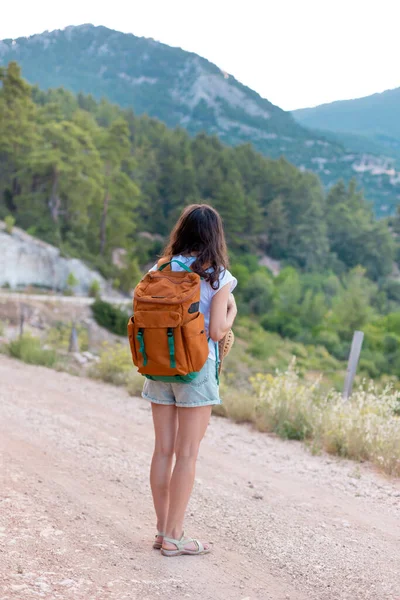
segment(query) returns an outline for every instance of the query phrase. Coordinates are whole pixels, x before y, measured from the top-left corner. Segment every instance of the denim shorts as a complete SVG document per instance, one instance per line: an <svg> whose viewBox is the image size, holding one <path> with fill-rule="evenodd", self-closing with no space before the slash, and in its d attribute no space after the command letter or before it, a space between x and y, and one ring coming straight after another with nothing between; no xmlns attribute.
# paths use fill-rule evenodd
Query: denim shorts
<svg viewBox="0 0 400 600"><path fill-rule="evenodd" d="M175 405L178 407L194 407L221 404L219 393L219 387L216 372L216 362L209 358L195 379L189 383L167 383L158 381L146 380L143 388L142 397L156 404L171 405Z"/></svg>

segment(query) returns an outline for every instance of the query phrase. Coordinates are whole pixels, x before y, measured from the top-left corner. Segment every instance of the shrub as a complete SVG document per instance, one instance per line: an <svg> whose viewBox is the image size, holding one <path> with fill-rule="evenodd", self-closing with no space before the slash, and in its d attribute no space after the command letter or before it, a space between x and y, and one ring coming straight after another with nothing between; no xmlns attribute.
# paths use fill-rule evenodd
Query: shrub
<svg viewBox="0 0 400 600"><path fill-rule="evenodd" d="M99 280L93 280L90 285L88 293L89 296L95 298L99 298L100 294L100 285L98 281Z"/></svg>
<svg viewBox="0 0 400 600"><path fill-rule="evenodd" d="M329 452L357 460L370 460L389 473L400 475L400 419L394 415L399 404L400 393L394 391L390 383L380 394L377 390L374 382L359 387L352 395L349 401L343 402L339 394L335 392L330 395L327 410L323 412L319 434L323 447Z"/></svg>
<svg viewBox="0 0 400 600"><path fill-rule="evenodd" d="M11 235L16 221L14 217L10 215L7 215L4 220L5 221L6 231L7 233Z"/></svg>
<svg viewBox="0 0 400 600"><path fill-rule="evenodd" d="M333 331L327 330L321 330L316 335L314 343L321 345L327 348L327 349L332 355L339 350L340 346L340 339L337 333Z"/></svg>
<svg viewBox="0 0 400 600"><path fill-rule="evenodd" d="M40 340L28 334L26 334L21 337L13 341L8 344L8 351L11 356L30 364L40 365L49 367L53 367L56 362L56 354L54 350L42 348Z"/></svg>
<svg viewBox="0 0 400 600"><path fill-rule="evenodd" d="M116 335L125 336L127 335L127 330L128 314L123 310L107 302L97 299L92 306L92 312L97 323L101 326L107 329Z"/></svg>
<svg viewBox="0 0 400 600"><path fill-rule="evenodd" d="M292 439L313 439L315 447L320 447L331 453L357 460L370 460L389 474L400 475L400 420L398 414L400 403L400 391L396 391L390 382L383 390L379 390L374 383L363 384L355 391L347 402L343 401L341 394L332 390L324 394L318 383L302 382L293 362L287 372L270 375L257 375L252 381L255 400L255 423L260 430L274 432L282 437Z"/></svg>
<svg viewBox="0 0 400 600"><path fill-rule="evenodd" d="M259 316L266 313L268 311L272 310L275 300L275 292L274 283L271 277L267 273L260 271L250 276L247 285L244 289L243 298L252 313Z"/></svg>
<svg viewBox="0 0 400 600"><path fill-rule="evenodd" d="M252 381L257 400L255 410L255 419L257 427L262 431L269 431L274 432L284 438L301 440L310 438L314 432L314 418L316 395L316 386L310 383L301 382L293 360L288 370L283 374L279 373L275 376L269 375L257 375Z"/></svg>
<svg viewBox="0 0 400 600"><path fill-rule="evenodd" d="M254 422L255 418L255 398L242 390L225 386L222 382L220 392L223 400L223 404L214 406L213 409L214 414L227 417L238 423L247 422Z"/></svg>
<svg viewBox="0 0 400 600"><path fill-rule="evenodd" d="M73 272L70 272L67 278L67 280L66 282L68 286L72 288L76 286L78 283L78 281Z"/></svg>
<svg viewBox="0 0 400 600"><path fill-rule="evenodd" d="M262 327L266 330L278 333L283 337L294 338L299 335L302 331L301 325L296 316L289 313L277 311L275 312L268 313L262 317L261 322Z"/></svg>
<svg viewBox="0 0 400 600"><path fill-rule="evenodd" d="M132 259L127 266L119 271L118 278L119 285L116 287L124 292L128 293L134 288L141 278L142 274L138 263L136 259Z"/></svg>
<svg viewBox="0 0 400 600"><path fill-rule="evenodd" d="M68 295L70 296L74 294L74 289L78 284L79 283L73 272L70 272L67 278L66 282L67 286L65 290L64 291L64 295Z"/></svg>
<svg viewBox="0 0 400 600"><path fill-rule="evenodd" d="M127 383L129 374L132 369L132 361L128 345L119 343L114 344L104 343L103 348L100 354L99 361L90 368L89 375L93 377L115 385L123 385Z"/></svg>
<svg viewBox="0 0 400 600"><path fill-rule="evenodd" d="M258 359L267 359L270 355L270 350L266 343L265 336L258 334L253 334L250 343L248 347L248 351L251 356Z"/></svg>
<svg viewBox="0 0 400 600"><path fill-rule="evenodd" d="M128 393L132 396L140 396L142 391L145 379L142 375L137 372L135 368L131 368L133 369L128 373L126 382L126 386Z"/></svg>
<svg viewBox="0 0 400 600"><path fill-rule="evenodd" d="M58 350L68 350L71 335L72 323L58 322L48 330L45 343ZM80 324L76 324L76 329L78 337L78 342L80 351L86 351L89 347L89 340L88 331L86 327Z"/></svg>

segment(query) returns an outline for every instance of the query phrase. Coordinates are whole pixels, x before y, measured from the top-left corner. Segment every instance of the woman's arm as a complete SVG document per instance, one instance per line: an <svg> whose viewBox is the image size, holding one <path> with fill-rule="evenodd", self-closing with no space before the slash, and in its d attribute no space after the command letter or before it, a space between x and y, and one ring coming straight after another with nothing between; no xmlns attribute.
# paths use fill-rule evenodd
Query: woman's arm
<svg viewBox="0 0 400 600"><path fill-rule="evenodd" d="M211 303L210 318L209 334L212 340L217 342L225 336L231 328L237 314L237 309L235 300L233 296L230 292L231 286L229 282L219 290L214 296Z"/></svg>

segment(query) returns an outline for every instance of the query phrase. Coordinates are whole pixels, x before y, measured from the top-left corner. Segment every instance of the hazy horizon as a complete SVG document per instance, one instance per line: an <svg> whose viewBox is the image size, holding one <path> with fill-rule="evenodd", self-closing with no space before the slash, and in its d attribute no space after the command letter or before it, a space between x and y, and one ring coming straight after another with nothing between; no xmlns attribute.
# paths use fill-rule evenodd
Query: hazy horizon
<svg viewBox="0 0 400 600"><path fill-rule="evenodd" d="M217 1L203 0L201 12L197 12L194 19L186 0L171 0L167 7L163 0L148 0L145 6L138 7L123 0L114 0L112 10L89 0L83 3L73 0L64 8L62 16L51 13L49 0L38 0L34 5L26 0L14 2L7 10L7 18L0 23L0 39L13 39L89 23L148 38L203 56L273 103L286 110L311 107L332 102L364 97L400 86L400 78L396 63L396 19L390 19L390 13L395 4L394 0L382 0L379 4L379 14L373 6L367 7L359 0L354 0L352 4L339 0L322 5L316 0L304 0L300 7L297 2L289 0L280 4L260 7L258 0L248 0L245 12L224 0Z"/></svg>

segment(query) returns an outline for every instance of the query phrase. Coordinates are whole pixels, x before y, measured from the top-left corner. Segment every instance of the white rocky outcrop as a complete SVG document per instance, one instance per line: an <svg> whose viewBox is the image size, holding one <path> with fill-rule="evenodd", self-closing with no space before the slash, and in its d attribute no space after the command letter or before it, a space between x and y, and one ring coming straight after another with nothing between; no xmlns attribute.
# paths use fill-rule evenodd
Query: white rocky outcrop
<svg viewBox="0 0 400 600"><path fill-rule="evenodd" d="M9 286L14 289L30 285L48 288L58 292L66 289L68 276L72 273L78 282L74 289L74 293L86 295L93 281L98 281L102 293L110 294L112 291L104 278L97 272L91 269L79 259L61 257L60 249L31 236L21 229L14 227L11 234L7 233L4 222L0 221L0 286Z"/></svg>

